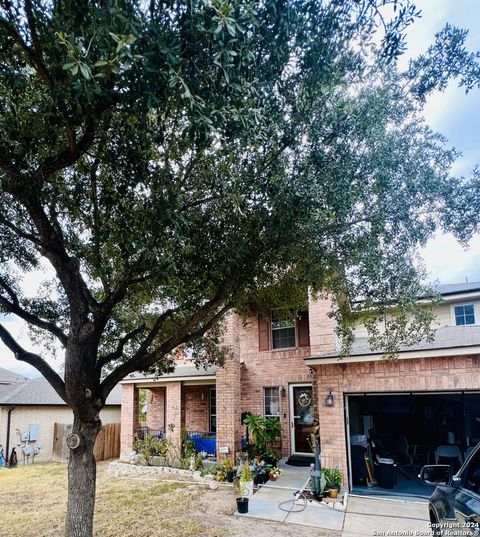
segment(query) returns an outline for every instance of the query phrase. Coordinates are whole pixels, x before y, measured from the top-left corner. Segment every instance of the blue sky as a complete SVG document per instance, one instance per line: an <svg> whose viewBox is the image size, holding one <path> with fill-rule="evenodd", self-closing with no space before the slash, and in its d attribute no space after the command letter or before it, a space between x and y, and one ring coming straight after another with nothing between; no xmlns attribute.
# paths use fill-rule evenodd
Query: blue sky
<svg viewBox="0 0 480 537"><path fill-rule="evenodd" d="M450 144L462 152L462 156L455 165L454 172L458 175L468 176L475 164L480 164L480 90L475 90L467 95L453 83L442 93L436 93L429 98L425 110L425 117L432 128L446 136ZM422 17L409 28L407 35L408 51L401 60L401 65L406 66L409 57L414 57L426 50L433 41L435 33L441 30L447 22L470 31L467 45L470 50L480 50L480 0L418 0L414 3L422 10ZM464 249L451 235L439 234L430 241L422 253L431 280L438 280L444 283L451 283L465 281L480 281L480 235L475 236L470 242L468 249ZM0 344L0 366L34 377L39 375L33 368L15 360L7 349ZM27 348L34 349L28 338L26 326L12 319L8 323L8 327L16 339ZM61 367L62 359L49 359L50 363L56 368Z"/></svg>
<svg viewBox="0 0 480 537"><path fill-rule="evenodd" d="M480 165L480 90L476 89L467 95L452 82L444 93L436 93L429 98L425 110L425 117L432 128L446 136L450 144L462 152L462 156L455 165L454 170L455 175L469 176L475 163ZM416 21L410 28L407 35L408 51L402 63L410 56L414 57L426 49L433 40L435 35L447 22L469 30L467 45L470 50L480 50L480 2L476 0L418 0L414 3L422 10L422 18ZM480 234L474 237L465 251L451 235L439 235L430 241L422 253L431 278L447 283L466 281L480 281Z"/></svg>

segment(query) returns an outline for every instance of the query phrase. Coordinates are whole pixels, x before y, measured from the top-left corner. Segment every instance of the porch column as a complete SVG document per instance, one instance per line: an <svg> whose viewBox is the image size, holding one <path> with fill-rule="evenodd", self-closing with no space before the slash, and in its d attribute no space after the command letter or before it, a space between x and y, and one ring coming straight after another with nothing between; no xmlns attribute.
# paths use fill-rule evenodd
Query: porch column
<svg viewBox="0 0 480 537"><path fill-rule="evenodd" d="M166 427L165 414L165 394L166 390L163 386L159 388L152 388L146 390L147 411L146 416L146 426L150 429L158 430Z"/></svg>
<svg viewBox="0 0 480 537"><path fill-rule="evenodd" d="M217 459L222 460L225 456L219 452L221 447L227 447L229 452L228 457L234 460L236 451L240 451L241 427L241 372L239 339L240 325L241 320L237 314L232 312L226 317L227 329L224 338L224 345L230 348L231 355L226 358L224 366L217 371L216 376L217 448Z"/></svg>
<svg viewBox="0 0 480 537"><path fill-rule="evenodd" d="M181 442L181 431L184 426L184 410L182 396L182 382L180 381L167 382L166 393L166 435L175 445L180 446Z"/></svg>
<svg viewBox="0 0 480 537"><path fill-rule="evenodd" d="M139 394L138 389L135 384L122 384L121 403L121 455L125 455L132 451L132 448L134 436L134 430L139 427Z"/></svg>

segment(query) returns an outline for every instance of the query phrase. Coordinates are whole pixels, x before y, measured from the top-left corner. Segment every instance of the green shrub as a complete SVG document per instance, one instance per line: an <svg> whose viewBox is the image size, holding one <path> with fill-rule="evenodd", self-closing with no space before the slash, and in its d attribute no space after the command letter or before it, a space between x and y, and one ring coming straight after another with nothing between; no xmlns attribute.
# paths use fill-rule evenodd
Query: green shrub
<svg viewBox="0 0 480 537"><path fill-rule="evenodd" d="M158 439L149 435L145 435L143 439L136 437L133 444L133 449L141 455L147 465L151 465L153 455L154 456L166 456L171 447L171 442L167 439Z"/></svg>

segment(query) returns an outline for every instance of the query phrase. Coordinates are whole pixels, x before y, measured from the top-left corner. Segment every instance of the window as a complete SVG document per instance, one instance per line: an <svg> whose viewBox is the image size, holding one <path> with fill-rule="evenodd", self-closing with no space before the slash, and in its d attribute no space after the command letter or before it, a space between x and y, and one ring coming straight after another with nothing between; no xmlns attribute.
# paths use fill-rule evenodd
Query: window
<svg viewBox="0 0 480 537"><path fill-rule="evenodd" d="M216 389L211 389L210 392L210 405L209 426L209 432L217 433L216 432Z"/></svg>
<svg viewBox="0 0 480 537"><path fill-rule="evenodd" d="M295 333L295 315L287 310L272 310L271 330L272 338L271 337L272 345L272 349L288 348L296 346Z"/></svg>
<svg viewBox="0 0 480 537"><path fill-rule="evenodd" d="M264 417L279 417L280 413L279 387L265 387L264 390Z"/></svg>
<svg viewBox="0 0 480 537"><path fill-rule="evenodd" d="M457 326L466 325L471 325L475 324L475 316L474 307L473 303L468 305L454 306L455 323Z"/></svg>

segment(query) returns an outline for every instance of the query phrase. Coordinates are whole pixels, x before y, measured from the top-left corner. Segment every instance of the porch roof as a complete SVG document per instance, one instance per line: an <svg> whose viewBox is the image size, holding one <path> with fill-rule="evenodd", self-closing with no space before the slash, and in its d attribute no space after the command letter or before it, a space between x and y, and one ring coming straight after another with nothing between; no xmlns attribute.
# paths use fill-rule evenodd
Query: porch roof
<svg viewBox="0 0 480 537"><path fill-rule="evenodd" d="M423 340L416 344L409 346L400 346L398 353L398 359L409 359L448 356L460 356L476 354L480 354L480 326L444 326L437 329L433 341ZM348 357L340 358L340 351L333 351L316 356L306 357L305 361L307 365L314 365L368 361L375 361L383 359L384 351L380 349L373 350L369 345L367 338L360 338L355 341Z"/></svg>
<svg viewBox="0 0 480 537"><path fill-rule="evenodd" d="M156 382L161 383L182 380L182 381L195 380L214 380L219 367L217 366L210 366L197 368L194 364L179 364L173 373L167 373L161 376L147 375L138 372L130 375L123 380L122 384L145 382Z"/></svg>

